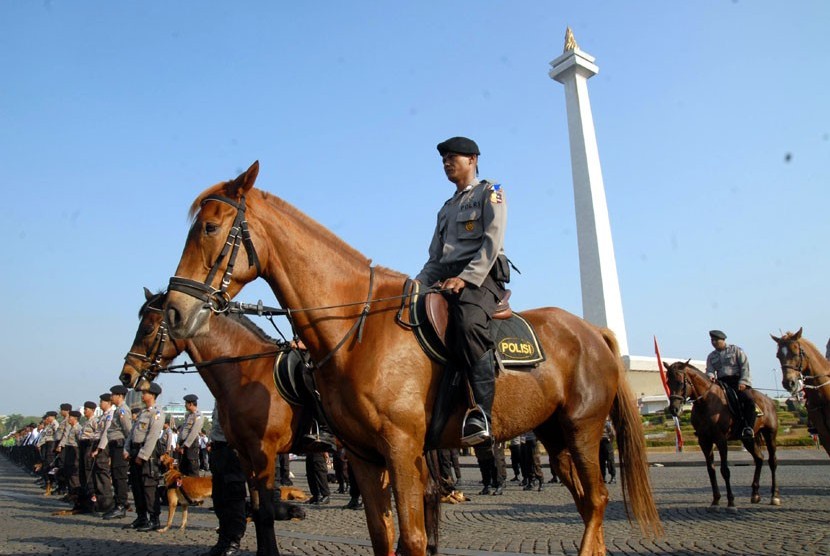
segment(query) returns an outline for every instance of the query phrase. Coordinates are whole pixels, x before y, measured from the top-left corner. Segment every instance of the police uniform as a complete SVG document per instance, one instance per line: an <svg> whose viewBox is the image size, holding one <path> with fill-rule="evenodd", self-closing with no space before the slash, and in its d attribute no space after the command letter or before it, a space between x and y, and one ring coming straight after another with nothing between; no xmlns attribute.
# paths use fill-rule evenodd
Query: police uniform
<svg viewBox="0 0 830 556"><path fill-rule="evenodd" d="M218 407L215 405L212 416L212 427L210 433L210 442L211 450L209 462L212 479L212 497L215 513L219 522L217 543L207 554L214 556L218 555L227 556L237 553L240 549L239 544L246 530L246 478L235 450L228 444L219 420Z"/></svg>
<svg viewBox="0 0 830 556"><path fill-rule="evenodd" d="M98 424L98 418L93 414L98 405L93 402L88 401L84 403L84 409L91 409L93 412L92 416L82 425L81 430L78 436L79 456L79 475L80 483L79 498L75 505L84 511L93 511L94 492L93 485L93 474L94 460L91 455L95 447L97 438L96 436Z"/></svg>
<svg viewBox="0 0 830 556"><path fill-rule="evenodd" d="M129 455L130 475L130 484L138 517L129 527L142 531L157 530L161 528L159 521L160 507L156 492L159 483L160 473L158 458L164 449L159 443L165 418L164 413L155 406L155 401L140 412L124 445L124 452ZM147 391L158 396L161 392L161 387L156 383L151 383Z"/></svg>
<svg viewBox="0 0 830 556"><path fill-rule="evenodd" d="M123 400L114 410L106 431L107 447L109 453L111 469L111 479L114 492L114 508L102 517L106 519L125 517L129 486L128 482L129 462L125 460L123 456L125 441L132 428L131 409ZM127 388L121 385L117 385L110 388L111 393L123 396L128 392Z"/></svg>
<svg viewBox="0 0 830 556"><path fill-rule="evenodd" d="M113 419L115 408L111 405L97 420L92 450L96 453L92 467L92 486L96 501L96 508L105 514L114 509L110 454L108 447L108 431ZM102 401L111 402L111 393L105 393L98 397Z"/></svg>
<svg viewBox="0 0 830 556"><path fill-rule="evenodd" d="M741 404L743 425L742 437L749 440L754 436L755 410L755 404L750 392L751 386L750 368L747 356L741 348L728 343L723 351L716 349L708 355L706 363L706 372L710 378L720 380L735 391ZM719 330L710 330L709 335L712 340L726 340L726 334ZM741 384L747 388L742 391L738 389Z"/></svg>
<svg viewBox="0 0 830 556"><path fill-rule="evenodd" d="M614 461L614 451L613 442L615 437L615 433L610 419L606 419L600 444L600 451L599 455L600 467L604 481L607 473L610 477L607 483L612 483L616 482L616 473Z"/></svg>
<svg viewBox="0 0 830 556"><path fill-rule="evenodd" d="M77 500L80 492L79 463L79 452L78 435L80 434L82 427L77 421L80 417L80 412L76 411L70 411L63 427L61 439L58 444L58 448L62 456L62 475L67 484L68 494L73 500ZM70 417L75 419L74 424L70 422Z"/></svg>
<svg viewBox="0 0 830 556"><path fill-rule="evenodd" d="M467 283L458 295L448 293L449 315L447 342L453 363L467 375L476 403L483 414L472 414L467 420L461 441L468 446L490 439L489 426L495 380L494 341L490 332L490 323L498 303L505 294L504 283L509 282L509 270L503 247L507 218L507 204L504 190L499 184L486 180L480 180L455 193L439 210L436 226L429 249L429 259L415 279L428 286L453 277L462 278ZM478 147L471 139L455 137L437 145L440 154L479 155Z"/></svg>
<svg viewBox="0 0 830 556"><path fill-rule="evenodd" d="M184 423L179 434L179 444L183 451L180 461L180 470L183 474L193 476L199 476L199 434L202 429L204 418L198 408L196 411L190 412L186 415ZM197 396L193 394L189 394L183 397L185 402L196 404L198 400Z"/></svg>
<svg viewBox="0 0 830 556"><path fill-rule="evenodd" d="M54 420L57 415L57 411L48 411L45 416L45 419L52 418L50 422L46 423L38 438L37 445L41 466L40 473L42 479L48 491L51 489L51 477L48 473L51 466L54 460L55 437L58 429L58 423Z"/></svg>

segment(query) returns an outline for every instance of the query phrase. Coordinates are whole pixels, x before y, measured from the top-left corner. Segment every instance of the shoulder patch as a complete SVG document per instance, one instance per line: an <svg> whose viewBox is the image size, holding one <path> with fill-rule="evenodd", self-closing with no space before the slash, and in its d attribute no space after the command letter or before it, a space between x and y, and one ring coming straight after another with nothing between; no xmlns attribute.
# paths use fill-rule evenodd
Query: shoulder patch
<svg viewBox="0 0 830 556"><path fill-rule="evenodd" d="M493 204L501 204L503 201L503 190L501 184L492 184L492 191L490 195L490 202Z"/></svg>

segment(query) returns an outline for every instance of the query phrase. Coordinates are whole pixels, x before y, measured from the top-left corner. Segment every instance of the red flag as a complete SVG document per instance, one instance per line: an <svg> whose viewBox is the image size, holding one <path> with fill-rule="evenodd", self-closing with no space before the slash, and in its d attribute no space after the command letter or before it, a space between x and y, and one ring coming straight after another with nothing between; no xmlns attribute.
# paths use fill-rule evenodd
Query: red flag
<svg viewBox="0 0 830 556"><path fill-rule="evenodd" d="M668 387L666 374L663 365L656 338L654 335L654 347L661 379L667 398L671 395ZM674 417L676 440L676 451L682 451L683 445L683 441L680 426L680 422L678 417Z"/></svg>
<svg viewBox="0 0 830 556"><path fill-rule="evenodd" d="M660 374L662 384L665 392L668 398L670 394L667 382L667 378L665 372L662 362L657 341L654 335L654 348L657 360L658 367Z"/></svg>

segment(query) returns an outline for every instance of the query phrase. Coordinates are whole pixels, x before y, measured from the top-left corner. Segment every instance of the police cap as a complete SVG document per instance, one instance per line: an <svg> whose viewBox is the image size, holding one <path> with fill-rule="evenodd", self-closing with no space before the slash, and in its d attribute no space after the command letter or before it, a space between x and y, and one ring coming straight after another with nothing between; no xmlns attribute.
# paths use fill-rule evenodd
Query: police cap
<svg viewBox="0 0 830 556"><path fill-rule="evenodd" d="M198 399L197 395L193 394L188 394L183 397L183 401L188 402L197 403Z"/></svg>
<svg viewBox="0 0 830 556"><path fill-rule="evenodd" d="M145 391L155 395L156 396L160 395L162 393L162 389L160 385L158 383L152 382Z"/></svg>
<svg viewBox="0 0 830 556"><path fill-rule="evenodd" d="M116 385L112 387L111 386L110 391L111 393L117 395L121 395L123 396L127 394L128 390L125 386L121 385Z"/></svg>
<svg viewBox="0 0 830 556"><path fill-rule="evenodd" d="M137 407L131 409L131 413L134 415L138 415L141 411L141 409Z"/></svg>
<svg viewBox="0 0 830 556"><path fill-rule="evenodd" d="M100 395L99 398L102 401L111 402L111 393L104 393Z"/></svg>
<svg viewBox="0 0 830 556"><path fill-rule="evenodd" d="M95 410L97 408L97 404L95 402L91 401L86 401L83 405L84 408L87 408Z"/></svg>
<svg viewBox="0 0 830 556"><path fill-rule="evenodd" d="M60 404L60 410L64 411L68 411L72 410L72 405L68 403L64 403Z"/></svg>
<svg viewBox="0 0 830 556"><path fill-rule="evenodd" d="M79 411L75 410L69 412L69 416L72 417L79 418L81 417L81 413Z"/></svg>
<svg viewBox="0 0 830 556"><path fill-rule="evenodd" d="M57 411L47 411L45 415L45 417L56 417L57 415Z"/></svg>
<svg viewBox="0 0 830 556"><path fill-rule="evenodd" d="M727 337L725 333L723 331L719 330L710 330L709 333L711 339L716 339L725 340Z"/></svg>
<svg viewBox="0 0 830 556"><path fill-rule="evenodd" d="M473 140L465 137L453 137L438 144L437 149L440 155L443 156L448 153L455 153L465 155L479 155L480 153L478 146Z"/></svg>

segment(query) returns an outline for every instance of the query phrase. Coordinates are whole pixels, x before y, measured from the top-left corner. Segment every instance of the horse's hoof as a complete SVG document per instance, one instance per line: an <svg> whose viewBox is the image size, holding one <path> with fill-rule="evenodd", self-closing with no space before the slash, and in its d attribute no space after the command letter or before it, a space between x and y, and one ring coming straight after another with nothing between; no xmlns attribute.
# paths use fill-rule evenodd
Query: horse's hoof
<svg viewBox="0 0 830 556"><path fill-rule="evenodd" d="M778 497L773 497L771 500L770 505L775 506L780 506L781 504L781 499Z"/></svg>
<svg viewBox="0 0 830 556"><path fill-rule="evenodd" d="M707 507L706 511L710 513L715 513L719 512L719 506L715 505L709 505L711 506Z"/></svg>
<svg viewBox="0 0 830 556"><path fill-rule="evenodd" d="M753 495L751 498L751 502L752 504L756 504L760 502L761 500L761 499L760 495Z"/></svg>
<svg viewBox="0 0 830 556"><path fill-rule="evenodd" d="M727 513L737 514L738 512L738 508L735 506L728 506L726 509Z"/></svg>

